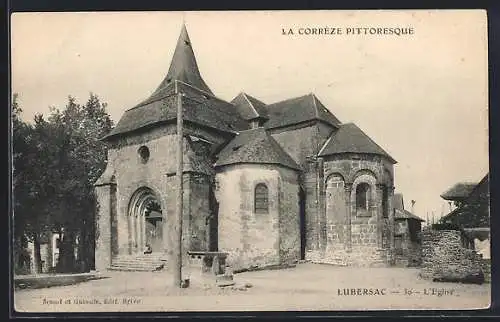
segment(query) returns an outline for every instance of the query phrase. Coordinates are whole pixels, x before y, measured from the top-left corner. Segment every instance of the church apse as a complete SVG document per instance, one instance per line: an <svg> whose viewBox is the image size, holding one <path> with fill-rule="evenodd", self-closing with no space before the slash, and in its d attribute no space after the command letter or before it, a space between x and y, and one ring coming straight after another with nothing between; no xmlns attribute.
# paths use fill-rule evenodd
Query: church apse
<svg viewBox="0 0 500 322"><path fill-rule="evenodd" d="M324 194L320 195L324 198L324 212L318 212L319 216L326 216L318 219L325 222L326 235L321 242L325 247L307 252L306 257L314 262L328 263L342 265L368 266L389 264L389 240L383 241L389 234L389 218L391 183L391 178L386 178L388 171L384 171L384 164L379 156L358 154L348 155L326 156L323 161L324 169Z"/></svg>

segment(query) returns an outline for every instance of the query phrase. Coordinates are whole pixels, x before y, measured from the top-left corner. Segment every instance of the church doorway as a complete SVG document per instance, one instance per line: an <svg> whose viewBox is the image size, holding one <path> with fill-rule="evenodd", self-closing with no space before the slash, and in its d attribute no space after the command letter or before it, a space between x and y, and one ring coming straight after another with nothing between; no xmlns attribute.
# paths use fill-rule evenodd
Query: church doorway
<svg viewBox="0 0 500 322"><path fill-rule="evenodd" d="M146 245L150 246L152 252L159 252L162 248L162 244L163 222L161 208L156 201L151 201L146 208L145 217L145 228L146 237L145 235Z"/></svg>
<svg viewBox="0 0 500 322"><path fill-rule="evenodd" d="M143 187L136 191L132 197L129 206L128 228L129 244L129 254L135 254L142 253L146 251L151 252L164 252L163 237L163 229L164 221L162 207L155 193L149 188Z"/></svg>

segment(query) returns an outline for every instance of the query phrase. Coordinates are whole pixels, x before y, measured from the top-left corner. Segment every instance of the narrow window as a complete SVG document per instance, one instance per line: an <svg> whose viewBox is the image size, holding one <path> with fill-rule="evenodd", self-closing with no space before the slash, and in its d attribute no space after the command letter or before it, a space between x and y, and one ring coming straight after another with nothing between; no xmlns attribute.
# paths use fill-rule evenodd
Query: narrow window
<svg viewBox="0 0 500 322"><path fill-rule="evenodd" d="M368 203L369 199L370 187L367 183L360 183L356 188L356 208L360 210L368 210Z"/></svg>
<svg viewBox="0 0 500 322"><path fill-rule="evenodd" d="M269 211L268 189L266 185L262 183L256 184L255 191L254 207L256 213L268 213Z"/></svg>

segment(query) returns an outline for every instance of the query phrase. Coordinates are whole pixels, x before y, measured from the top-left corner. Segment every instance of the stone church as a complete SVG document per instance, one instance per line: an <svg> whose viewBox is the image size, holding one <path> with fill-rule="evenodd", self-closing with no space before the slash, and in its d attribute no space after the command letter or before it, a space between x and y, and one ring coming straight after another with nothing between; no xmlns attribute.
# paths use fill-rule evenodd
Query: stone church
<svg viewBox="0 0 500 322"><path fill-rule="evenodd" d="M105 270L120 262L123 266L132 265L134 258L145 260L144 249L149 246L152 251L151 258L168 258L172 253L176 187L176 94L182 94L183 124L183 246L185 251L219 251L228 253L228 261L236 268L290 263L305 259L313 262L363 266L390 265L393 259L394 239L394 215L392 204L394 189L393 165L397 162L354 123L342 123L312 93L278 102L267 104L246 93L241 93L228 103L215 95L201 76L187 31L183 25L167 75L152 94L138 105L127 110L112 131L103 139L109 146L107 168L95 184L99 203L98 232L95 254L96 270Z"/></svg>

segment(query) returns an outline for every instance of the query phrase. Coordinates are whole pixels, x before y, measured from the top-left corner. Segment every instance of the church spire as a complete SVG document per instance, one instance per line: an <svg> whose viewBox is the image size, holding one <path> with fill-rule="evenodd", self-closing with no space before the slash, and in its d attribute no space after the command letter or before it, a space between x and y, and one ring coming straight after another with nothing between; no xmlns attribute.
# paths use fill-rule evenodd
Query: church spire
<svg viewBox="0 0 500 322"><path fill-rule="evenodd" d="M177 80L188 84L212 95L213 93L204 81L200 74L196 60L185 24L183 24L181 31L173 57L167 74L166 76L157 89L157 91L167 86Z"/></svg>

